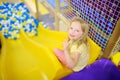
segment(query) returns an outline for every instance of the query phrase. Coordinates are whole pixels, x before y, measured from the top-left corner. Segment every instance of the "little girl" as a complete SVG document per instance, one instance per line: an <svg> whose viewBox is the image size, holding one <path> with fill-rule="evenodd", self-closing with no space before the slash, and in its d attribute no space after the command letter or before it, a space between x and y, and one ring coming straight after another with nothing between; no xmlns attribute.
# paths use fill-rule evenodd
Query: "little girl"
<svg viewBox="0 0 120 80"><path fill-rule="evenodd" d="M87 64L89 59L89 46L87 40L88 33L89 29L88 24L86 22L79 18L74 18L72 21L68 30L68 38L63 44L64 50L57 49L59 48L54 49L54 52L57 57L60 61L60 62L70 69L72 69L74 71L79 71L83 69Z"/></svg>

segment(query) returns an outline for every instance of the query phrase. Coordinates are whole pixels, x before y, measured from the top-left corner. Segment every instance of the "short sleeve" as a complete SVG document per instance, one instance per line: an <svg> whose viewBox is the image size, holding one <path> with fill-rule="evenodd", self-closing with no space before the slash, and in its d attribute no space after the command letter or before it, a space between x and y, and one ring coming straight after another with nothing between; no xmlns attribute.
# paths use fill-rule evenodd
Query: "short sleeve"
<svg viewBox="0 0 120 80"><path fill-rule="evenodd" d="M81 44L77 49L77 52L78 50L80 52L80 56L77 64L73 69L73 71L79 71L83 69L87 64L89 59L89 53L87 49L88 49L86 45L85 44Z"/></svg>
<svg viewBox="0 0 120 80"><path fill-rule="evenodd" d="M77 51L81 53L82 55L82 53L86 53L88 50L86 49L88 49L86 45L84 43L80 45L77 49Z"/></svg>

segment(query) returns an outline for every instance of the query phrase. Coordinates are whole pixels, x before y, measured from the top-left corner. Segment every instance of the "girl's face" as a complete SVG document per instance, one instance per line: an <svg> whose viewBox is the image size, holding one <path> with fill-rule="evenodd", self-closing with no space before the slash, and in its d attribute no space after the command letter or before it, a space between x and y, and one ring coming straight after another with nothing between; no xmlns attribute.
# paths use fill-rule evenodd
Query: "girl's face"
<svg viewBox="0 0 120 80"><path fill-rule="evenodd" d="M83 32L81 26L81 24L80 23L76 21L77 22L72 22L71 25L68 30L68 35L71 40L74 40L80 38Z"/></svg>

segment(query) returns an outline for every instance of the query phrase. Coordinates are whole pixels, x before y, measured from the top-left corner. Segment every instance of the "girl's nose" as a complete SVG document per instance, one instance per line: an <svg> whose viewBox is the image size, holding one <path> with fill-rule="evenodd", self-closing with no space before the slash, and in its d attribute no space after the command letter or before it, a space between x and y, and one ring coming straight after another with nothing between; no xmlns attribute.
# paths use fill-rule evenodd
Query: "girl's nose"
<svg viewBox="0 0 120 80"><path fill-rule="evenodd" d="M72 34L75 32L72 30L71 33Z"/></svg>

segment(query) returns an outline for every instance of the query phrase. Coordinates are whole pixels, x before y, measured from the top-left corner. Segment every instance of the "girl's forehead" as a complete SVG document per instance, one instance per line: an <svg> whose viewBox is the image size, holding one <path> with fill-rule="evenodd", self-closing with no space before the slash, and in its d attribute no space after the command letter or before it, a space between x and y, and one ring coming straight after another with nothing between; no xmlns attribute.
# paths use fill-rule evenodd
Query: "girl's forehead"
<svg viewBox="0 0 120 80"><path fill-rule="evenodd" d="M72 22L71 25L71 27L81 27L81 26L80 22L79 22L75 21L77 22Z"/></svg>

